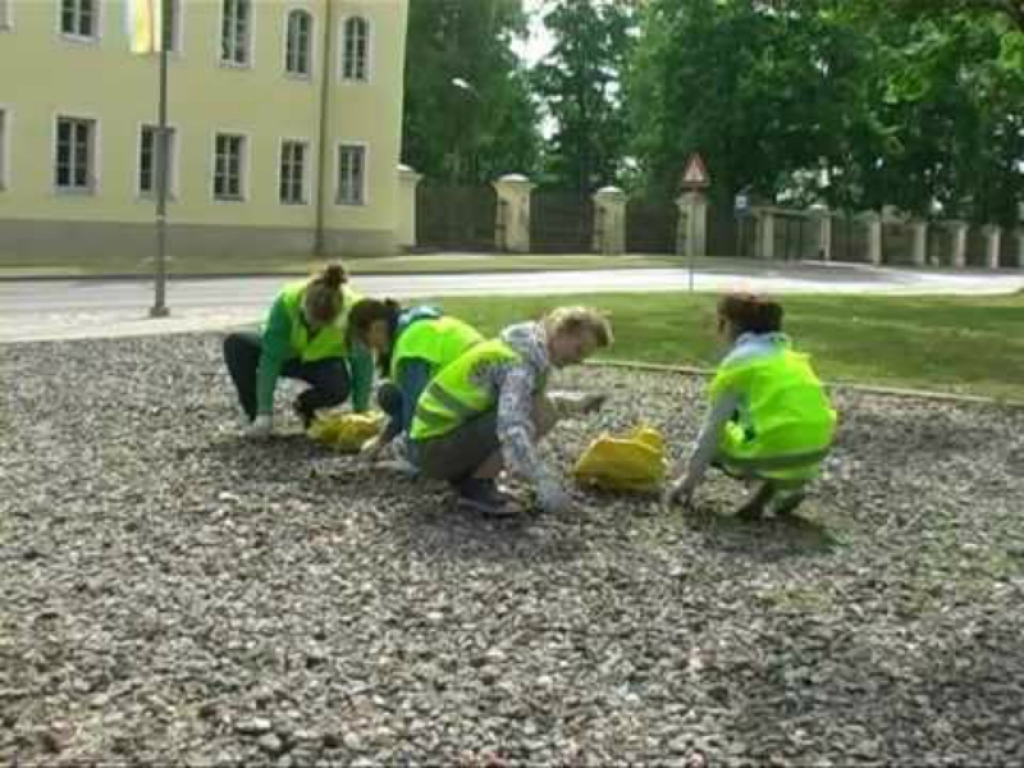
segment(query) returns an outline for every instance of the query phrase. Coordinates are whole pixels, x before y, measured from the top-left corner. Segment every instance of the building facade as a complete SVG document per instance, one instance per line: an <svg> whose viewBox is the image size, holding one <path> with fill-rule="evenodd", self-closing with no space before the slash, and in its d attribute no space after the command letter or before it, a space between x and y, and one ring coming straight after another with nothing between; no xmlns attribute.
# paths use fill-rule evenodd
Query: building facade
<svg viewBox="0 0 1024 768"><path fill-rule="evenodd" d="M398 163L400 154L407 0L171 0L168 77L169 173L169 252L213 259L242 251L250 255L377 254L393 252L399 227ZM156 168L159 56L131 54L127 32L128 0L0 0L0 253L26 261L63 254L86 260L112 253L152 255Z"/></svg>

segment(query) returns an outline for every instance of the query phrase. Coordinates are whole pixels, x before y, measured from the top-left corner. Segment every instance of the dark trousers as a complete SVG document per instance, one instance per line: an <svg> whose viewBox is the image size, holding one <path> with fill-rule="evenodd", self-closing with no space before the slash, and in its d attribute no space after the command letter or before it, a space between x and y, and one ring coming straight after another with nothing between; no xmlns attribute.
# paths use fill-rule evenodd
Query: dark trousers
<svg viewBox="0 0 1024 768"><path fill-rule="evenodd" d="M347 364L343 358L332 358L304 364L297 359L287 361L282 368L281 376L302 380L311 386L300 394L296 402L296 407L304 421L308 423L316 410L341 405L347 398L350 391L350 379ZM258 370L262 349L261 339L258 334L250 332L231 333L224 341L223 348L225 361L230 375L236 388L241 406L251 420L257 415L257 390Z"/></svg>

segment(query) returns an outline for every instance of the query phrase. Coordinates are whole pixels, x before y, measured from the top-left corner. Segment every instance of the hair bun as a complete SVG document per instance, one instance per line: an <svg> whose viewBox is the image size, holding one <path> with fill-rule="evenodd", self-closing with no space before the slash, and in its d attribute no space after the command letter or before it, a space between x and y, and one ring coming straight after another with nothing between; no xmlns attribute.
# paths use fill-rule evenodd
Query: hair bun
<svg viewBox="0 0 1024 768"><path fill-rule="evenodd" d="M347 273L344 267L339 263L332 263L324 269L321 280L327 287L335 289L339 288L347 282Z"/></svg>

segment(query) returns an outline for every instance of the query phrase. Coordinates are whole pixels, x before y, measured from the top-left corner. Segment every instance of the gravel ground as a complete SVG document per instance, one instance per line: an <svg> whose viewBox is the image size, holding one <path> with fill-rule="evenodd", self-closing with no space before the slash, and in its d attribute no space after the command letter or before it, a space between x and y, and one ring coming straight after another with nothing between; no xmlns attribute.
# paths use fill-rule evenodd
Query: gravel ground
<svg viewBox="0 0 1024 768"><path fill-rule="evenodd" d="M1024 614L1020 607L1024 578L1024 412L847 394L837 397L844 422L838 447L799 522L740 524L726 517L740 489L716 477L702 491L702 514L662 513L652 500L577 492L578 515L489 522L454 512L436 486L363 469L294 435L261 445L242 442L215 336L181 336L156 339L0 346L0 568L0 758L6 762L150 762L300 765L312 762L606 765L615 760L731 764L1003 764L1024 762ZM676 454L693 438L700 414L701 382L669 375L588 370L564 377L568 385L612 391L608 410L593 422L563 424L547 449L566 465L598 428L625 428L644 416L667 432Z"/></svg>

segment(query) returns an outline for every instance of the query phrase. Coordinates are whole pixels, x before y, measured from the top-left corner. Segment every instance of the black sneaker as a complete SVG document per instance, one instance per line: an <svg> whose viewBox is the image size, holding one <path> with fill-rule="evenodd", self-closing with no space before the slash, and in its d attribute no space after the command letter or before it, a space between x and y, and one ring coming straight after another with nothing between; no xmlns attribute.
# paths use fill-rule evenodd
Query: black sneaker
<svg viewBox="0 0 1024 768"><path fill-rule="evenodd" d="M755 521L761 518L768 504L774 496L776 490L773 484L768 481L763 481L761 485L755 490L735 512L735 517L740 520L749 521Z"/></svg>
<svg viewBox="0 0 1024 768"><path fill-rule="evenodd" d="M470 478L459 483L457 490L458 494L457 505L460 509L468 510L491 517L506 517L518 514L519 510L515 504L509 499L498 491L496 482L492 479Z"/></svg>
<svg viewBox="0 0 1024 768"><path fill-rule="evenodd" d="M777 498L771 508L776 518L785 518L793 516L795 512L805 500L806 496L805 492L801 491L794 491Z"/></svg>
<svg viewBox="0 0 1024 768"><path fill-rule="evenodd" d="M301 398L297 398L293 403L293 411L302 423L304 431L308 431L315 418L315 413L306 409L303 404Z"/></svg>

